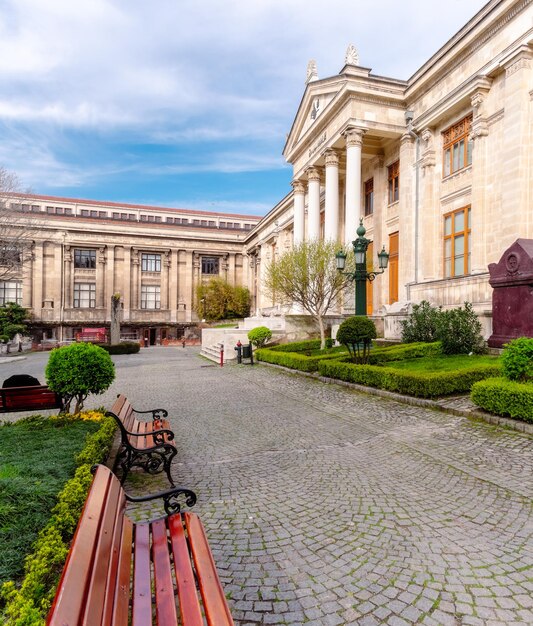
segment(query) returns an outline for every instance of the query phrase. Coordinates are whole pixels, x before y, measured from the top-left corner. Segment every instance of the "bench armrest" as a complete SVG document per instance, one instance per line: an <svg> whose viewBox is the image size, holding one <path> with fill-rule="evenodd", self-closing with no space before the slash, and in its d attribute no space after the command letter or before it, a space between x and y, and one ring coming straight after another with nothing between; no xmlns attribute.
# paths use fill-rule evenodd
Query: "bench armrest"
<svg viewBox="0 0 533 626"><path fill-rule="evenodd" d="M166 429L159 429L144 433L137 433L127 430L122 422L114 413L110 411L105 412L106 417L113 417L120 426L121 429L126 435L134 437L139 437L154 436L154 442L159 445L165 443L164 435L167 435L167 441L174 441L174 434L172 430Z"/></svg>
<svg viewBox="0 0 533 626"><path fill-rule="evenodd" d="M125 496L128 502L137 503L145 502L156 499L161 498L163 499L165 512L169 515L180 512L182 504L182 502L189 507L193 507L196 502L197 498L195 493L189 489L181 487L175 487L170 489L152 494L137 497L128 495L126 492Z"/></svg>
<svg viewBox="0 0 533 626"><path fill-rule="evenodd" d="M133 412L139 414L147 414L151 413L152 415L152 419L154 420L166 418L168 417L168 413L169 412L164 409L158 408L159 409L155 409L146 411L140 411L133 409Z"/></svg>

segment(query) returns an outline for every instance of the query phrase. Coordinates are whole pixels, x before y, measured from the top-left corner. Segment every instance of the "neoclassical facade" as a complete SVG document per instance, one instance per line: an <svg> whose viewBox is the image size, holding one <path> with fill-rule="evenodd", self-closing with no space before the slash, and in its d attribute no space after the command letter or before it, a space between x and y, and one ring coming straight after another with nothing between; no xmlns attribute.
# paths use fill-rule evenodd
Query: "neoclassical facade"
<svg viewBox="0 0 533 626"><path fill-rule="evenodd" d="M348 244L356 237L356 229L361 217L373 245L369 252L374 258L383 245L390 252L390 269L367 288L368 313L385 319L385 333L397 334L396 316L411 302L426 300L449 308L471 301L485 324L485 333L490 333L491 289L488 283L488 263L498 261L503 251L517 238L533 238L533 3L529 0L492 0L407 81L374 75L370 69L360 66L356 50L350 45L340 74L319 80L314 60L309 64L305 90L282 154L293 167L292 192L274 208L250 235L247 250L254 260L258 309L276 305L260 289L261 268L293 242L322 237ZM353 302L346 300L343 311L353 310Z"/></svg>
<svg viewBox="0 0 533 626"><path fill-rule="evenodd" d="M119 291L123 300L123 327L156 343L197 320L193 311L195 284L214 274L251 288L253 312L283 312L262 288L267 265L296 242L319 237L350 245L361 218L371 241L369 264L375 263L376 254L384 245L390 254L389 269L367 288L367 312L383 322L386 336L398 336L398 320L410 304L424 299L447 308L471 301L490 335L492 292L487 268L518 238L533 238L533 0L491 0L407 81L380 76L360 64L356 48L349 46L340 74L320 79L315 61L309 64L304 92L282 153L293 168L292 190L263 218L41 197L19 198L20 210L38 214L42 224L35 236L34 251L19 279L0 282L0 302L14 297L30 309L43 331L61 339L85 324L108 325L110 296ZM353 313L353 297L347 295L340 313Z"/></svg>

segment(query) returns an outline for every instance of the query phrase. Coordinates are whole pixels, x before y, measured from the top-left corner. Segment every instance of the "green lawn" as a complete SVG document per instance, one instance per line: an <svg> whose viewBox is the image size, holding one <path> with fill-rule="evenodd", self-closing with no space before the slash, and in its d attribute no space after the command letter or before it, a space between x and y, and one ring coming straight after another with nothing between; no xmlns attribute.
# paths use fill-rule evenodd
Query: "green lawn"
<svg viewBox="0 0 533 626"><path fill-rule="evenodd" d="M486 355L450 355L452 356L429 357L398 361L384 363L386 367L402 370L428 372L451 371L455 371L476 366L495 365L499 363L499 357Z"/></svg>
<svg viewBox="0 0 533 626"><path fill-rule="evenodd" d="M50 511L56 503L56 497L68 479L73 476L76 465L74 456L84 448L86 436L100 429L100 423L92 421L51 420L47 418L35 417L0 426L0 584L8 580L18 580L23 572L24 558L30 551L40 529L44 527L50 516Z"/></svg>

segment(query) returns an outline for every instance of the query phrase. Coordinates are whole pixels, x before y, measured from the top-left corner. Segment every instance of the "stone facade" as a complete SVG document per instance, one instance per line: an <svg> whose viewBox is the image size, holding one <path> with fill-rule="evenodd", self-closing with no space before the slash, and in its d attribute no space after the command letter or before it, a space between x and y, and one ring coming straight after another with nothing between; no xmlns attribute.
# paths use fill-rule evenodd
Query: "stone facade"
<svg viewBox="0 0 533 626"><path fill-rule="evenodd" d="M33 255L23 276L22 303L31 309L37 322L62 334L87 323L97 325L109 322L111 295L122 293L124 327L158 342L167 331L196 321L193 311L195 285L204 278L204 258L213 259L219 274L230 282L250 287L253 314L301 313L271 301L262 286L268 263L305 238L325 237L349 245L362 218L375 255L383 246L391 252L389 269L368 287L369 313L382 320L386 335L397 336L400 318L413 302L424 300L450 308L469 300L481 317L487 337L491 331L491 291L488 269L517 238L533 239L533 26L533 0L492 0L407 81L378 76L359 64L356 48L349 46L340 74L320 80L315 63L310 63L303 96L282 154L293 167L292 190L262 219L250 217L34 197L28 203L38 205L44 224L35 238ZM94 268L77 267L73 254L80 249L93 250ZM93 307L74 306L80 297L79 285L96 285L80 296L95 299ZM338 313L354 313L353 297L349 296ZM71 208L72 215L49 213L49 207Z"/></svg>

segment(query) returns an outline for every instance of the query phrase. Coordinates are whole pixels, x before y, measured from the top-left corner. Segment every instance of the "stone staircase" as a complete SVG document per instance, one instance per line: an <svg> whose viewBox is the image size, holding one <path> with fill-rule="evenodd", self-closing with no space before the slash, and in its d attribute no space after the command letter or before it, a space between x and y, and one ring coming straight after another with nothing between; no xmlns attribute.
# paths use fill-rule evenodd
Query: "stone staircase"
<svg viewBox="0 0 533 626"><path fill-rule="evenodd" d="M220 351L223 345L222 341L210 346L203 346L200 355L206 358L219 364L220 362ZM224 355L224 362L226 362L226 355Z"/></svg>

